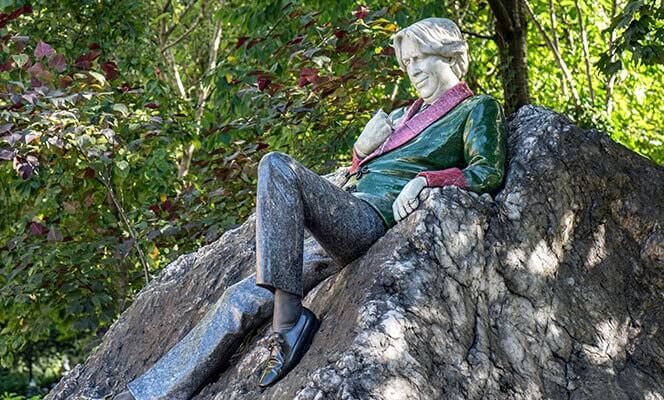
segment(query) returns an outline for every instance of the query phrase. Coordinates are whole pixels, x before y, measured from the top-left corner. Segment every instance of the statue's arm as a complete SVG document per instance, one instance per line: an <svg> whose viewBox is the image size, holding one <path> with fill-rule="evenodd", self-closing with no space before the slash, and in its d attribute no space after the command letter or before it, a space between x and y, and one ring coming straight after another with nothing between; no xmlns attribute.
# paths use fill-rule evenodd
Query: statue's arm
<svg viewBox="0 0 664 400"><path fill-rule="evenodd" d="M383 124L376 120L377 116L382 114L378 113L367 124L364 128L362 133L354 145L352 151L352 168L355 169L366 155L361 151L357 151L362 149L362 142L366 142L366 139L362 141L362 135L368 136L370 139L371 145L365 150L368 155L387 139L392 132L394 127L396 127L400 120L405 115L406 111L405 107L394 109L389 115L385 115L384 119L390 127L389 132L385 132L385 135L380 135L372 134L372 131L383 127Z"/></svg>
<svg viewBox="0 0 664 400"><path fill-rule="evenodd" d="M464 157L467 165L464 169L453 168L437 171L423 171L417 176L424 176L427 181L427 186L435 187L453 185L469 189L476 192L489 192L498 188L502 182L504 174L504 168L506 153L506 143L504 117L499 103L488 95L486 100L481 101L469 114L466 121L463 134L464 148Z"/></svg>

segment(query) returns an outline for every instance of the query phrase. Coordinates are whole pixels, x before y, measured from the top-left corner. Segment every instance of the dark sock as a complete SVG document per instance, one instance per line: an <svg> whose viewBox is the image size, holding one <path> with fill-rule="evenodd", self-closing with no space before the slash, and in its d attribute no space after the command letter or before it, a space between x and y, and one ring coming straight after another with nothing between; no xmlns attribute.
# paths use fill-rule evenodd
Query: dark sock
<svg viewBox="0 0 664 400"><path fill-rule="evenodd" d="M279 289L275 289L272 331L282 333L291 329L297 322L300 316L302 309L301 298L297 295Z"/></svg>

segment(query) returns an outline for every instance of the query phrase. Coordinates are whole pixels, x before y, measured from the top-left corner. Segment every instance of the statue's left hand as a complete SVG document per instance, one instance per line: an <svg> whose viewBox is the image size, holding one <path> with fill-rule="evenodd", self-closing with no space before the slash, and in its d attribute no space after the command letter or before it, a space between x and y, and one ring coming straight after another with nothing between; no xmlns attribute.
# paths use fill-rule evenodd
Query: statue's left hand
<svg viewBox="0 0 664 400"><path fill-rule="evenodd" d="M393 203L392 208L395 220L399 222L415 210L419 204L419 194L421 191L427 184L426 178L420 176L413 179L407 183Z"/></svg>

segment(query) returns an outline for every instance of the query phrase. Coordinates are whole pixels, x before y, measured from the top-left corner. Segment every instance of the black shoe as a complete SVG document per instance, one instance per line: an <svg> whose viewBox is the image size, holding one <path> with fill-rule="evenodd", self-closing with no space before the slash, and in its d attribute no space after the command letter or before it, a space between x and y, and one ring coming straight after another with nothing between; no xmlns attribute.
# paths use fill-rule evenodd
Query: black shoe
<svg viewBox="0 0 664 400"><path fill-rule="evenodd" d="M112 400L135 400L135 399L132 394L128 391L125 391L113 397Z"/></svg>
<svg viewBox="0 0 664 400"><path fill-rule="evenodd" d="M260 377L258 385L262 388L268 387L281 379L298 364L301 359L308 349L317 330L320 323L314 314L308 309L303 307L299 318L294 327L284 333L273 333L268 340L268 344L271 354Z"/></svg>

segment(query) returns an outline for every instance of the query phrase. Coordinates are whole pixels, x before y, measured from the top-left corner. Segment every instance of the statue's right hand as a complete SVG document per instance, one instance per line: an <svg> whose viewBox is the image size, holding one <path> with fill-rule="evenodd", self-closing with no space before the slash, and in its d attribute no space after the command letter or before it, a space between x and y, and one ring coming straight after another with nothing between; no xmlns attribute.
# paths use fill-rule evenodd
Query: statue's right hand
<svg viewBox="0 0 664 400"><path fill-rule="evenodd" d="M391 135L393 128L387 114L381 109L371 118L364 128L361 134L355 143L354 147L357 154L363 158L372 152L386 140Z"/></svg>

